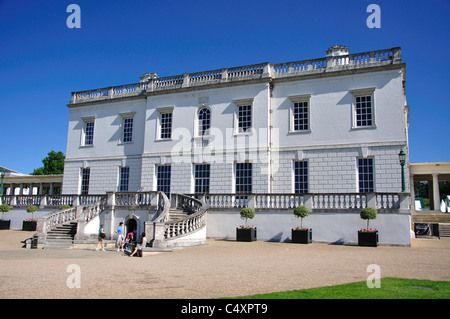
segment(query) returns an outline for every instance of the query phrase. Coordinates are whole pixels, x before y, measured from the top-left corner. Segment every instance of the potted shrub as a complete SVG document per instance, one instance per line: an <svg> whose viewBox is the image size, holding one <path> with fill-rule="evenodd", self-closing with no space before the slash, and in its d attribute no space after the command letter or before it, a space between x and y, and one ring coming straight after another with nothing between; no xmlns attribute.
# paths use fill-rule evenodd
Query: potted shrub
<svg viewBox="0 0 450 319"><path fill-rule="evenodd" d="M377 215L377 211L373 208L371 207L367 207L363 209L362 208L360 215L361 218L367 220L367 228L359 230L358 233L358 245L360 246L364 246L377 247L378 243L378 230L376 229L369 228L369 221L373 219L376 219Z"/></svg>
<svg viewBox="0 0 450 319"><path fill-rule="evenodd" d="M8 220L4 219L4 213L10 211L10 209L9 205L5 204L1 204L3 205L0 205L0 212L2 212L2 217L0 220L0 230L6 229L10 229L10 220Z"/></svg>
<svg viewBox="0 0 450 319"><path fill-rule="evenodd" d="M255 211L251 208L243 208L240 212L241 218L245 218L245 226L243 225L236 229L236 240L239 241L245 241L249 242L251 241L255 241L257 237L256 228L256 227L251 226L247 226L247 220L249 219L253 219L255 215Z"/></svg>
<svg viewBox="0 0 450 319"><path fill-rule="evenodd" d="M36 230L37 222L35 218L34 220L34 213L37 209L37 206L33 205L31 205L27 207L27 212L32 214L32 218L24 220L23 223L22 230L25 231L34 231Z"/></svg>
<svg viewBox="0 0 450 319"><path fill-rule="evenodd" d="M308 216L309 215L309 211L305 206L301 205L294 209L294 216L301 219L301 226L291 230L291 238L293 243L300 243L307 244L312 242L312 229L308 228L303 228L302 223L303 218Z"/></svg>

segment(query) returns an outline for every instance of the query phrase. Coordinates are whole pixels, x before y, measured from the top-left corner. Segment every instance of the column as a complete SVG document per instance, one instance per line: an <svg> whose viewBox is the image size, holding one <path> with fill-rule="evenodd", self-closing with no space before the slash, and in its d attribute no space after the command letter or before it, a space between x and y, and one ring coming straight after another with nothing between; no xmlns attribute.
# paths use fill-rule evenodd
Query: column
<svg viewBox="0 0 450 319"><path fill-rule="evenodd" d="M436 211L440 209L440 199L439 186L438 173L434 173L432 174L433 178L433 196L434 210L436 210Z"/></svg>
<svg viewBox="0 0 450 319"><path fill-rule="evenodd" d="M410 187L411 203L411 207L412 211L415 211L415 194L414 179L414 175L412 174L410 174Z"/></svg>

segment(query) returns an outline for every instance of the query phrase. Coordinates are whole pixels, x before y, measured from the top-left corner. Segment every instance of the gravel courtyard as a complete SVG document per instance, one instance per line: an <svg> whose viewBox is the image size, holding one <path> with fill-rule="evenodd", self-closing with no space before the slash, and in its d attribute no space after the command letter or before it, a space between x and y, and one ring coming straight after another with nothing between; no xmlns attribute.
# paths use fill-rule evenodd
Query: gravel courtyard
<svg viewBox="0 0 450 319"><path fill-rule="evenodd" d="M46 299L61 298L123 298L123 291L135 298L166 299L189 299L229 297L333 285L366 280L371 273L366 270L369 265L375 264L380 267L382 277L395 277L450 281L450 238L432 239L413 239L411 247L380 246L376 248L315 243L308 245L260 241L247 243L221 240L208 240L206 245L168 252L157 253L141 258L131 258L109 246L107 251L83 250L62 250L28 249L22 248L24 239L32 237L33 232L2 230L0 234L0 298L42 298ZM79 288L69 288L67 281L78 273Z"/></svg>

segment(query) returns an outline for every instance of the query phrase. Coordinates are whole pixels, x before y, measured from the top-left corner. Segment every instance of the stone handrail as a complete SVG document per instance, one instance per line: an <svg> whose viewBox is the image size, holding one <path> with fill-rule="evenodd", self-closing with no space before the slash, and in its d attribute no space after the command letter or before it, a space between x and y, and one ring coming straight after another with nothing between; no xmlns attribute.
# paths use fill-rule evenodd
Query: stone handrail
<svg viewBox="0 0 450 319"><path fill-rule="evenodd" d="M224 208L238 208L249 207L257 209L292 209L300 205L304 205L311 210L361 209L367 207L373 207L377 209L388 210L397 210L402 208L409 209L409 193L332 193L314 194L310 193L306 194L281 194L270 193L266 194L194 194L188 195L194 197L202 197L205 203L211 208L221 209Z"/></svg>
<svg viewBox="0 0 450 319"><path fill-rule="evenodd" d="M0 204L7 204L13 207L26 207L30 205L34 205L43 208L56 208L64 204L75 206L91 204L97 202L106 196L104 195L71 195L73 194L65 195L50 195L0 195Z"/></svg>
<svg viewBox="0 0 450 319"><path fill-rule="evenodd" d="M207 205L200 200L186 195L178 194L174 194L171 196L176 196L176 202L178 208L182 209L188 213L187 217L179 220L173 221L169 221L165 223L165 230L164 235L165 239L173 239L193 232L205 226L206 224L206 219Z"/></svg>
<svg viewBox="0 0 450 319"><path fill-rule="evenodd" d="M402 63L401 52L400 47L395 48L344 55L282 63L274 64L266 63L208 71L164 77L158 78L156 75L137 83L77 92L72 92L72 96L69 105L74 105L80 103L100 101L126 97L143 95L153 92L167 90L180 89L189 87L248 80L262 78L284 78L292 76L306 75L319 72L329 72L352 69L381 66L389 64L395 64Z"/></svg>

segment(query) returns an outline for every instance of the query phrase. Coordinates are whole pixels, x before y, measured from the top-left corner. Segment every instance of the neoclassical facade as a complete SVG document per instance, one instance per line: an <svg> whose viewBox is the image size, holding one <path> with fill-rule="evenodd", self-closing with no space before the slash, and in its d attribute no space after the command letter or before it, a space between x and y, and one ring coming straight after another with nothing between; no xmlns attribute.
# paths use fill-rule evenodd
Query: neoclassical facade
<svg viewBox="0 0 450 319"><path fill-rule="evenodd" d="M72 98L68 105L70 113L62 194L103 194L107 192L136 191L142 187L148 191L163 191L167 193L195 194L318 193L355 193L400 192L402 187L402 169L399 163L398 153L402 150L408 154L408 107L405 95L405 65L402 61L400 48L350 54L348 48L336 45L328 49L324 57L285 63L266 63L158 78L155 73L145 73L138 83L72 93ZM407 159L405 169L407 189L409 189L409 164Z"/></svg>

